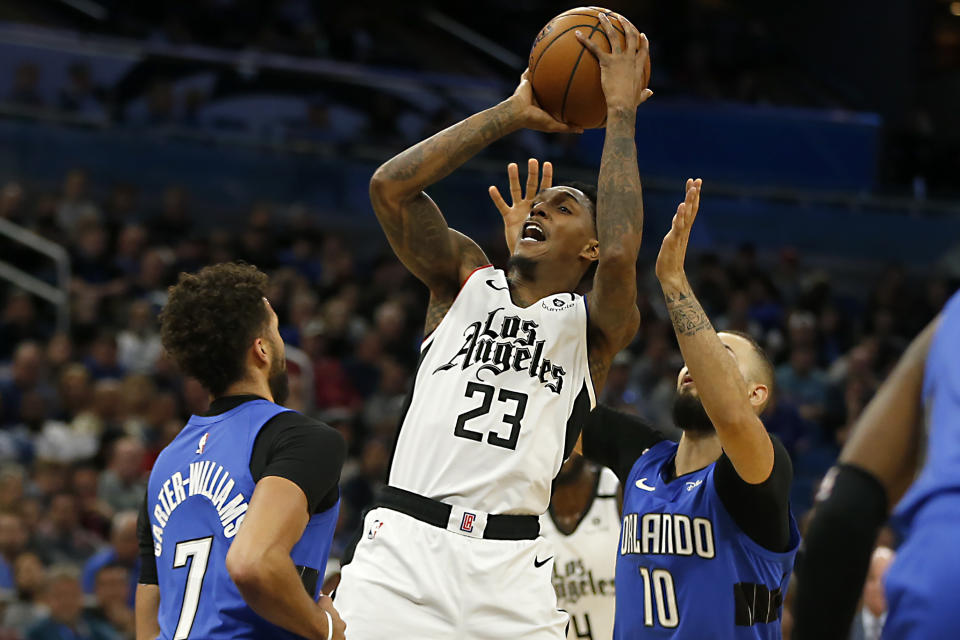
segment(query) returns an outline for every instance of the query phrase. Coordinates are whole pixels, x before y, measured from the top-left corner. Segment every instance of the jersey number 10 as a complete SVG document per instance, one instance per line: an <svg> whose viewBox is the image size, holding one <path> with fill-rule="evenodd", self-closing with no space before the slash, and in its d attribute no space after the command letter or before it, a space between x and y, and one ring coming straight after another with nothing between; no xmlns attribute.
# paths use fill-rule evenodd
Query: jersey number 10
<svg viewBox="0 0 960 640"><path fill-rule="evenodd" d="M667 569L655 569L651 571L645 567L640 567L639 572L643 580L644 588L644 624L648 627L654 626L654 602L657 620L663 628L676 628L679 623L679 618L675 588L672 576Z"/></svg>
<svg viewBox="0 0 960 640"><path fill-rule="evenodd" d="M521 421L524 415L528 398L526 394L505 389L500 389L498 400L503 403L511 401L516 403L513 414L504 414L502 421L512 427L509 434L506 438L491 430L487 434L487 440L489 444L512 450L516 449L521 427ZM489 385L470 381L467 385L464 397L471 398L479 392L482 396L481 406L463 413L458 417L454 431L455 436L481 442L484 434L467 428L466 423L471 420L485 415L490 412L494 396L495 388Z"/></svg>

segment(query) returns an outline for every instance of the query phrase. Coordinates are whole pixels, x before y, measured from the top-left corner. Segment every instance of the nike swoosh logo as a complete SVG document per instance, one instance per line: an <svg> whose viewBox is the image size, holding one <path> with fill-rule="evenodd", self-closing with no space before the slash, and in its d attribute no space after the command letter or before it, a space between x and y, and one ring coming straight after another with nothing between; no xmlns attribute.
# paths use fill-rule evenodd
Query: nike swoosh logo
<svg viewBox="0 0 960 640"><path fill-rule="evenodd" d="M501 287L496 286L495 282L493 280L489 279L485 283L490 287L495 290L502 291L506 290L509 288L507 286Z"/></svg>
<svg viewBox="0 0 960 640"><path fill-rule="evenodd" d="M555 556L551 556L546 559L542 561L539 561L535 556L535 560L534 562L535 568L537 568L541 567L552 559Z"/></svg>
<svg viewBox="0 0 960 640"><path fill-rule="evenodd" d="M637 487L646 491L650 491L651 492L655 490L655 487L647 485L646 482L647 478L645 477L639 480L635 483Z"/></svg>

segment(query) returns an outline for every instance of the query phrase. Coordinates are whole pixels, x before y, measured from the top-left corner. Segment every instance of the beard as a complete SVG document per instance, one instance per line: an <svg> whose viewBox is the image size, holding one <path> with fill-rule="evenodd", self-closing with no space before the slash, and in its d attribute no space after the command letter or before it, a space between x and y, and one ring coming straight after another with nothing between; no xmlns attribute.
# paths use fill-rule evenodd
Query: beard
<svg viewBox="0 0 960 640"><path fill-rule="evenodd" d="M268 377L268 385L275 404L283 405L286 401L289 395L289 383L285 361L279 358L271 364L271 368Z"/></svg>
<svg viewBox="0 0 960 640"><path fill-rule="evenodd" d="M528 257L513 254L508 261L506 270L508 275L514 271L520 279L528 282L535 280L538 263L537 261Z"/></svg>
<svg viewBox="0 0 960 640"><path fill-rule="evenodd" d="M673 419L677 427L683 431L701 435L707 435L715 432L715 428L709 418L702 404L700 397L690 392L680 390L675 394L672 410Z"/></svg>

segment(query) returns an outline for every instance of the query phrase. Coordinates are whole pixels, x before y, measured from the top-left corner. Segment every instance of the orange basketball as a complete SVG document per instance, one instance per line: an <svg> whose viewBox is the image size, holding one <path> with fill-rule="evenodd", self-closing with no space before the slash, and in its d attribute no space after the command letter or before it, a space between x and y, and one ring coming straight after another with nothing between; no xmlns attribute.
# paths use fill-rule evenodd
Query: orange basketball
<svg viewBox="0 0 960 640"><path fill-rule="evenodd" d="M604 125L606 118L606 104L601 87L599 63L576 38L575 32L579 30L585 36L598 42L602 49L610 52L611 46L599 19L600 13L605 13L618 33L621 46L625 46L624 28L617 13L598 7L579 7L562 13L551 20L540 32L534 42L529 59L532 86L538 104L555 118L565 123L584 128L596 128ZM646 62L645 74L648 82L650 75L650 58Z"/></svg>

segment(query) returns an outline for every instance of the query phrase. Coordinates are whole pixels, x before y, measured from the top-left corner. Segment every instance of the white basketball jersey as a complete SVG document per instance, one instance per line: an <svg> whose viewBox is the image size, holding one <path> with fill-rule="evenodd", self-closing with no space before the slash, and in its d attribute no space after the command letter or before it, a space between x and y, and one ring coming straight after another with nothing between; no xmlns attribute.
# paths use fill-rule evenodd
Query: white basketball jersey
<svg viewBox="0 0 960 640"><path fill-rule="evenodd" d="M505 273L488 265L471 273L441 323L423 344L409 404L402 421L389 474L389 485L455 505L500 514L541 515L548 508L552 481L575 442L582 421L596 403L589 372L587 346L587 309L584 297L570 293L554 294L524 308L513 305Z"/></svg>
<svg viewBox="0 0 960 640"><path fill-rule="evenodd" d="M573 533L566 535L557 528L551 511L540 516L541 534L552 542L555 552L552 578L559 606L571 616L566 638L588 638L594 640L609 640L613 637L615 606L615 570L620 530L620 515L617 502L618 479L611 469L601 468L597 488L592 501Z"/></svg>

